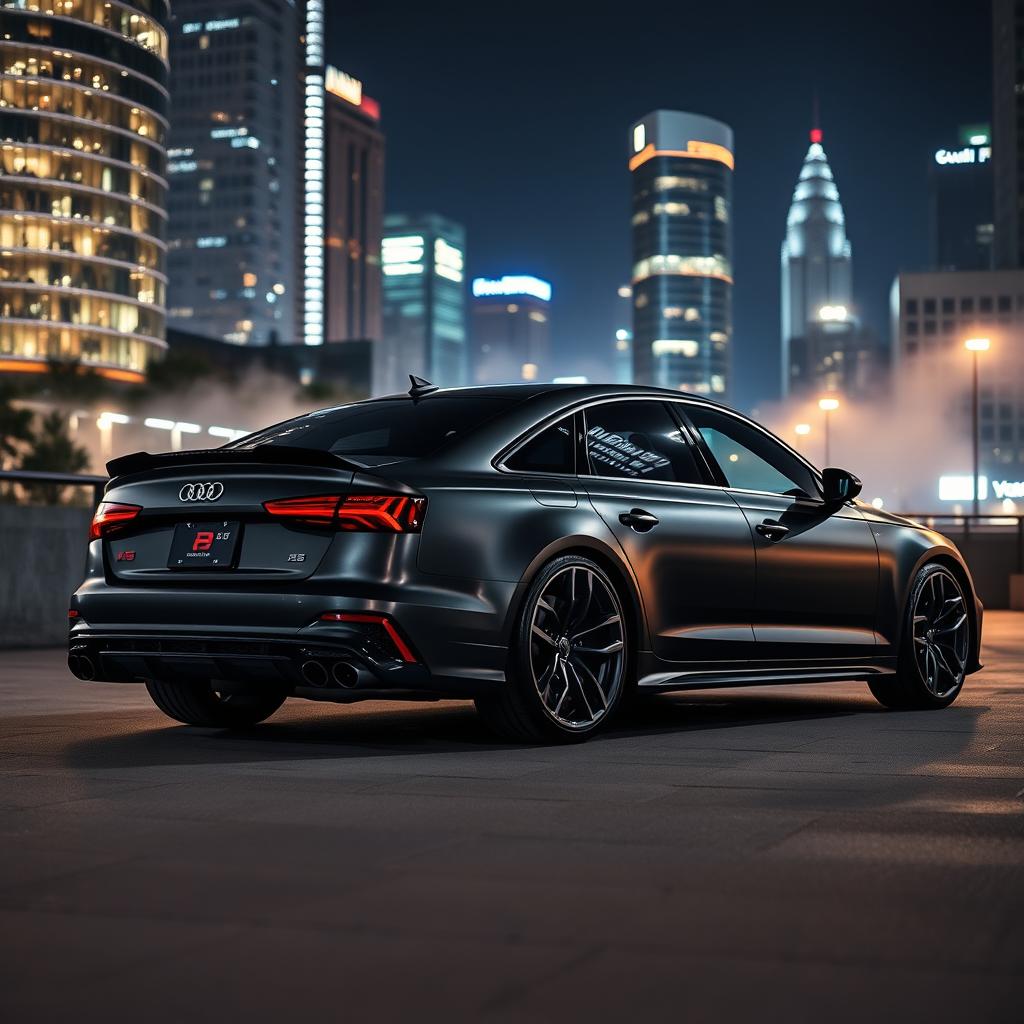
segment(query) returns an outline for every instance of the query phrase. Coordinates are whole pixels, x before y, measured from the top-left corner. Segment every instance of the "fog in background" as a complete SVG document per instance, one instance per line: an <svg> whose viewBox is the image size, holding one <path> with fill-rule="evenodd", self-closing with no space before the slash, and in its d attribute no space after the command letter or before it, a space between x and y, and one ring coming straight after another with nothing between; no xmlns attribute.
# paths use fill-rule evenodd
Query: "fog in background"
<svg viewBox="0 0 1024 1024"><path fill-rule="evenodd" d="M882 499L886 509L899 512L954 512L954 504L939 501L938 482L942 475L971 475L972 469L970 402L970 366L964 353L954 352L944 361L937 356L931 369L915 370L912 364L902 366L876 398L851 399L839 394L840 408L830 413L830 465L850 470L863 480L863 500ZM760 405L756 418L819 467L824 467L825 414L818 406L818 395L808 398ZM794 431L797 424L809 424L811 432L801 437ZM961 511L970 511L968 502Z"/></svg>
<svg viewBox="0 0 1024 1024"><path fill-rule="evenodd" d="M205 381L177 394L148 396L136 406L109 396L88 404L76 404L73 400L58 403L69 415L72 439L89 452L92 472L104 474L106 461L136 451L159 453L174 450L172 442L179 436L181 450L219 447L231 439L210 434L209 428L226 428L247 433L318 408L339 404L343 399L316 400L305 395L294 379L253 368L232 384L216 381ZM200 432L176 431L144 426L145 419L156 419L200 427ZM105 412L131 417L129 423L107 421L110 425L102 430L97 423Z"/></svg>

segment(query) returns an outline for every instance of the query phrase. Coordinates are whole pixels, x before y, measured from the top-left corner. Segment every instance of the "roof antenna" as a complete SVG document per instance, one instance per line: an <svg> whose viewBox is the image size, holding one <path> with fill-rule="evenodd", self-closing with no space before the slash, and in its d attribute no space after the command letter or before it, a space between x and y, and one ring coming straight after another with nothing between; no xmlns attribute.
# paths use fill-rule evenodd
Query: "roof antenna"
<svg viewBox="0 0 1024 1024"><path fill-rule="evenodd" d="M411 382L411 386L408 393L414 400L418 399L426 395L440 390L439 386L435 385L424 379L413 374L409 374L409 378Z"/></svg>
<svg viewBox="0 0 1024 1024"><path fill-rule="evenodd" d="M810 133L810 139L811 143L821 144L823 140L823 133L820 124L820 118L819 99L816 89L813 93L812 104L812 127Z"/></svg>

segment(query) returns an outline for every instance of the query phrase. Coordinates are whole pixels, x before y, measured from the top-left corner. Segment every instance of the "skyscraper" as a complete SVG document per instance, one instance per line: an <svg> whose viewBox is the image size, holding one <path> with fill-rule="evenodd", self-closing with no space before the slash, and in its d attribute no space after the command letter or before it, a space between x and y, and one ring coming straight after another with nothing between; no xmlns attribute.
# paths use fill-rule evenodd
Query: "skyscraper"
<svg viewBox="0 0 1024 1024"><path fill-rule="evenodd" d="M617 290L614 318L614 352L612 373L606 379L616 383L633 384L632 333L632 288L628 285L621 285Z"/></svg>
<svg viewBox="0 0 1024 1024"><path fill-rule="evenodd" d="M150 360L165 348L166 135L168 124L168 7L164 0L142 2L3 5L0 41L0 248L0 372L44 372L49 359L78 361L110 379L141 381Z"/></svg>
<svg viewBox="0 0 1024 1024"><path fill-rule="evenodd" d="M852 311L852 250L846 235L844 214L835 182L822 145L822 131L817 127L810 132L810 145L802 166L787 217L785 238L781 250L782 395L795 391L843 387L856 361L856 348L860 332Z"/></svg>
<svg viewBox="0 0 1024 1024"><path fill-rule="evenodd" d="M1024 265L1024 120L1024 0L993 0L993 129L992 152L993 161L996 265L1001 268L1012 268Z"/></svg>
<svg viewBox="0 0 1024 1024"><path fill-rule="evenodd" d="M384 195L384 137L379 127L380 113L379 104L364 92L362 82L329 65L326 69L326 221L325 276L326 341L335 342L381 338L381 274L380 257Z"/></svg>
<svg viewBox="0 0 1024 1024"><path fill-rule="evenodd" d="M937 270L991 270L994 263L993 240L993 183L990 128L986 123L961 127L957 144L952 148L939 148L934 154L929 170L929 224L931 267Z"/></svg>
<svg viewBox="0 0 1024 1024"><path fill-rule="evenodd" d="M551 283L530 275L507 275L497 279L477 278L472 281L472 363L473 379L476 384L509 383L546 379L550 373L549 349L550 345L549 313L552 294Z"/></svg>
<svg viewBox="0 0 1024 1024"><path fill-rule="evenodd" d="M633 209L632 221L633 361L635 382L718 396L727 395L732 327L731 192L734 165L732 129L721 122L696 114L658 109L632 125L630 138Z"/></svg>
<svg viewBox="0 0 1024 1024"><path fill-rule="evenodd" d="M266 344L275 337L287 342L296 339L302 298L298 264L301 163L299 138L302 53L299 14L290 0L265 0L258 8L247 0L175 0L171 52L173 114L170 147L169 320L180 329L243 344Z"/></svg>
<svg viewBox="0 0 1024 1024"><path fill-rule="evenodd" d="M382 244L383 296L383 336L374 346L373 389L376 394L406 391L410 372L447 388L468 384L468 349L466 332L465 233L464 227L440 215L427 213L417 215L387 214Z"/></svg>

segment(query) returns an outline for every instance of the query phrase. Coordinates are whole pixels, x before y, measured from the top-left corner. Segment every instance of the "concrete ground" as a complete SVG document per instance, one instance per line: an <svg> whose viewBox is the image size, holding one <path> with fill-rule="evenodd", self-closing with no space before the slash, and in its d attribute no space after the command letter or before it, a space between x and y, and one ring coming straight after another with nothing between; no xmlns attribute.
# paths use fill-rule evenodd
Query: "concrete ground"
<svg viewBox="0 0 1024 1024"><path fill-rule="evenodd" d="M270 723L241 735L184 727L161 718L140 687L78 683L66 671L60 650L0 652L0 1015L6 1021L95 1019L144 1021L451 1020L1021 1020L1024 991L1024 614L989 613L983 670L951 710L927 713L884 712L860 683L658 697L588 745L516 750L488 738L468 705L364 705L347 708L291 701Z"/></svg>

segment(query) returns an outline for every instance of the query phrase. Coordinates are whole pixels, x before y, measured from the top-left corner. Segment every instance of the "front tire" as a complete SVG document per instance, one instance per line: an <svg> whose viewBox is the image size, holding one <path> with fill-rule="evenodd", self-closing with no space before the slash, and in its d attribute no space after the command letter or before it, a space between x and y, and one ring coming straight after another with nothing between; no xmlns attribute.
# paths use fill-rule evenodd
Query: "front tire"
<svg viewBox="0 0 1024 1024"><path fill-rule="evenodd" d="M226 728L246 728L262 722L276 711L284 703L285 695L277 691L246 693L219 693L211 682L187 681L172 683L152 680L145 683L148 692L155 705L167 716L187 725Z"/></svg>
<svg viewBox="0 0 1024 1024"><path fill-rule="evenodd" d="M612 716L623 696L629 663L628 632L622 601L611 579L595 562L581 556L569 555L554 559L539 571L526 595L513 633L506 684L497 696L476 700L478 711L490 728L501 735L519 742L579 742L589 737Z"/></svg>
<svg viewBox="0 0 1024 1024"><path fill-rule="evenodd" d="M872 693L883 706L897 710L927 710L949 707L955 700L963 687L972 639L972 627L965 594L961 584L946 566L930 562L920 570L913 583L907 605L903 638L895 677L873 680L868 684Z"/></svg>

